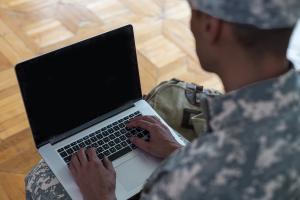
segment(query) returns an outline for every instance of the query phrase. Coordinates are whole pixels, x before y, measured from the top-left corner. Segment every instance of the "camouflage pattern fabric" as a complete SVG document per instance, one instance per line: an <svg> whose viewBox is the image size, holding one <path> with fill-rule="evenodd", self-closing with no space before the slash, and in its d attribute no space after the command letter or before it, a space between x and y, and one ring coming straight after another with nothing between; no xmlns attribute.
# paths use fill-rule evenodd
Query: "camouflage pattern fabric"
<svg viewBox="0 0 300 200"><path fill-rule="evenodd" d="M211 119L210 118L211 133L198 139L179 151L171 155L150 178L144 188L141 199L146 200L170 199L194 200L278 200L300 200L300 125L300 75L292 68L289 72L277 78L256 83L252 85L211 100L209 104Z"/></svg>
<svg viewBox="0 0 300 200"><path fill-rule="evenodd" d="M44 160L41 160L33 169L27 176L25 179L26 193L26 200L47 200L58 199L71 200L71 199L63 187L45 162Z"/></svg>
<svg viewBox="0 0 300 200"><path fill-rule="evenodd" d="M217 18L230 22L235 23L252 25L258 28L265 29L271 29L293 27L297 22L300 16L300 0L189 0L192 8L196 10L201 11Z"/></svg>

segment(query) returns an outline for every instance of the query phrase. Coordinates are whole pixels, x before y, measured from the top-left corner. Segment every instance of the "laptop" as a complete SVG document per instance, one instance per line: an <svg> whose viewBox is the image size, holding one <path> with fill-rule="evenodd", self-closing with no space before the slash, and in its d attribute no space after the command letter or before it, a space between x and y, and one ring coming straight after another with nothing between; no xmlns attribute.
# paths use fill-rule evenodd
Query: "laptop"
<svg viewBox="0 0 300 200"><path fill-rule="evenodd" d="M68 193L72 199L82 199L82 196L68 169L71 156L81 148L95 148L100 159L106 156L111 160L116 171L116 193L117 199L127 199L138 193L142 188L146 180L159 165L160 161L136 148L128 139L132 134L145 139L149 136L147 131L138 128L130 129L126 127L127 122L137 116L146 115L153 115L158 117L166 124L142 97L138 68L133 30L131 24L100 35L26 61L16 65L15 69L35 144L38 151ZM175 139L184 145L184 140L174 131L170 129Z"/></svg>

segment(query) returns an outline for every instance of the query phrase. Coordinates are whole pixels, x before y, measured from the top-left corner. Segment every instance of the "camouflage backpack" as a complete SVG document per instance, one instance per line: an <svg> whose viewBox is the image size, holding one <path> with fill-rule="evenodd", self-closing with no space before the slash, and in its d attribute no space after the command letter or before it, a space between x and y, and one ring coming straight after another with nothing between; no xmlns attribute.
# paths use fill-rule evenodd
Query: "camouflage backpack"
<svg viewBox="0 0 300 200"><path fill-rule="evenodd" d="M153 89L145 98L145 99L158 113L170 126L188 140L191 141L199 136L203 133L207 131L207 118L205 114L207 109L207 98L211 98L222 94L218 91L205 89L201 86L191 83L189 83L175 79L170 79L172 80L163 82Z"/></svg>

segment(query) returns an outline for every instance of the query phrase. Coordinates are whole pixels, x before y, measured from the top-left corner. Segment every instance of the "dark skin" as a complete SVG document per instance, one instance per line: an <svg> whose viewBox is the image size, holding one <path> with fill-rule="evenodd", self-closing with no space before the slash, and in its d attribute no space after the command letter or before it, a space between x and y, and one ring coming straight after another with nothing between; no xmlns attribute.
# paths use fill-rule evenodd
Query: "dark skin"
<svg viewBox="0 0 300 200"><path fill-rule="evenodd" d="M288 71L287 59L285 55L274 55L267 53L258 56L251 53L238 43L233 33L232 24L228 23L216 18L200 12L192 10L191 29L195 37L197 54L202 66L206 71L215 73L219 76L223 83L225 91L229 92L259 81L276 77ZM74 155L71 161L70 169L83 195L85 200L99 200L97 199L108 200L115 199L115 172L110 161L107 160L101 161L97 158L94 149L85 152L88 156L84 157L84 150L80 150L78 153ZM127 127L139 127L150 131L150 142L143 141L137 138L132 138L132 142L139 148L152 155L162 159L166 158L177 149L181 147L171 135L169 130L159 120L154 117L147 116L137 118L131 121Z"/></svg>
<svg viewBox="0 0 300 200"><path fill-rule="evenodd" d="M239 43L233 31L233 24L227 22L198 11L192 10L191 25L191 30L195 38L196 44L196 51L202 67L206 71L216 73L220 78L224 86L225 92L230 92L241 88L256 82L276 77L288 71L289 70L288 63L285 54L279 55L275 55L267 51L262 53L256 54L250 51Z"/></svg>
<svg viewBox="0 0 300 200"><path fill-rule="evenodd" d="M105 199L116 199L115 194L116 174L111 162L106 158L101 161L96 154L95 149L89 149L85 151L85 149L80 149L76 154L72 156L72 159L69 168L73 176L83 195L84 199L88 200Z"/></svg>

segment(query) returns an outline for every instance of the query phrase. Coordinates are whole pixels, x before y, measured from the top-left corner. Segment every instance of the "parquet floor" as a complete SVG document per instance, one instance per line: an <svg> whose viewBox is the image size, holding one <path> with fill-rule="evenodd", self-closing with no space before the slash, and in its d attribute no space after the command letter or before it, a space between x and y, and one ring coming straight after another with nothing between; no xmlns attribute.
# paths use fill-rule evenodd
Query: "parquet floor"
<svg viewBox="0 0 300 200"><path fill-rule="evenodd" d="M147 93L151 88L161 81L175 77L218 89L222 88L218 79L213 75L205 73L200 69L194 50L194 42L189 27L190 11L186 0L52 0L0 0L0 200L15 199L24 199L24 176L40 158L35 149L31 136L14 72L14 65L21 61L95 35L129 23L134 25L136 36L137 49L143 92Z"/></svg>

